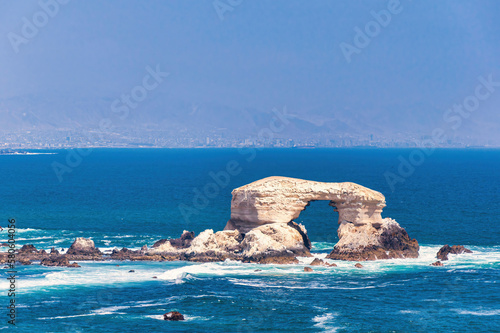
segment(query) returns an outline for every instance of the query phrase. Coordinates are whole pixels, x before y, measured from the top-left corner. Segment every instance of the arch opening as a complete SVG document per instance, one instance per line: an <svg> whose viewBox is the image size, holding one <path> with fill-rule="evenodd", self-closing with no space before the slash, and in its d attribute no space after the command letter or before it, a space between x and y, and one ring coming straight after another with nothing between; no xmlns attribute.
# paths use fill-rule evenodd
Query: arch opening
<svg viewBox="0 0 500 333"><path fill-rule="evenodd" d="M313 251L320 250L331 250L338 241L338 227L339 215L335 205L332 201L326 200L310 200L294 221L297 223L303 224L307 230L308 236L313 245Z"/></svg>

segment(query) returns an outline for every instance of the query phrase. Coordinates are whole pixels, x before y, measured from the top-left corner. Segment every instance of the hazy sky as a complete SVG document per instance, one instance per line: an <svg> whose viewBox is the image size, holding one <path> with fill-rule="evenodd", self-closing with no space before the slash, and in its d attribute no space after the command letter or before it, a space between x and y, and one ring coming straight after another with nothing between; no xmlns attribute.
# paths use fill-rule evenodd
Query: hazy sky
<svg viewBox="0 0 500 333"><path fill-rule="evenodd" d="M240 0L116 1L74 0L54 7L55 0L29 1L0 1L0 99L31 95L39 96L116 97L142 82L147 66L171 73L154 93L193 104L211 103L232 108L245 108L265 110L285 105L296 114L306 114L312 110L325 108L331 112L350 112L354 115L388 119L414 112L441 120L446 109L472 94L479 83L478 77L492 75L494 81L500 81L500 1L407 1L346 1ZM500 87L482 102L473 119L499 129ZM390 22L376 25L372 12L391 13ZM356 40L356 29L372 28L369 42ZM348 44L357 48L348 61L340 46ZM38 24L37 32L27 29L26 24ZM44 7L49 8L53 15L40 14Z"/></svg>

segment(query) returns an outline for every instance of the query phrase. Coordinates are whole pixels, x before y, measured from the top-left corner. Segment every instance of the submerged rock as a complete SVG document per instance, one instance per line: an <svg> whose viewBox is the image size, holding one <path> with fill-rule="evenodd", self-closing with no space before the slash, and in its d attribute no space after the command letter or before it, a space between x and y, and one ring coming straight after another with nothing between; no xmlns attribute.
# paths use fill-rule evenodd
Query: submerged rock
<svg viewBox="0 0 500 333"><path fill-rule="evenodd" d="M365 266L361 265L363 264L357 263L355 265L356 268L362 268Z"/></svg>
<svg viewBox="0 0 500 333"><path fill-rule="evenodd" d="M431 264L433 266L444 266L442 262L441 261L437 261Z"/></svg>
<svg viewBox="0 0 500 333"><path fill-rule="evenodd" d="M309 267L304 267L304 272L313 272L313 269Z"/></svg>
<svg viewBox="0 0 500 333"><path fill-rule="evenodd" d="M450 247L449 245L444 245L437 253L436 257L438 258L436 259L444 260L442 261L448 260L448 254L456 254L469 253L473 253L472 251L468 249L461 245L454 245Z"/></svg>
<svg viewBox="0 0 500 333"><path fill-rule="evenodd" d="M176 311L170 311L172 312L165 313L164 316L164 320L175 321L180 321L185 320L183 315L180 313Z"/></svg>

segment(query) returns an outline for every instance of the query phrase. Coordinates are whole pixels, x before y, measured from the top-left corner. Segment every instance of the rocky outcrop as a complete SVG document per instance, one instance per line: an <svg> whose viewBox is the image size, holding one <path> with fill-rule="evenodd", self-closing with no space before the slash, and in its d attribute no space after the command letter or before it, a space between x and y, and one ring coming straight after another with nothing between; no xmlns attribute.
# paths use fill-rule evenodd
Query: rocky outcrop
<svg viewBox="0 0 500 333"><path fill-rule="evenodd" d="M228 259L239 260L246 262L286 264L291 263L298 263L297 256L310 256L309 248L310 244L306 229L302 226L293 222L289 224L282 224L264 225L253 229L245 235L236 230L226 230L215 232L211 229L203 231L190 242L190 246L186 248L175 248L169 241L163 242L150 250L148 254L153 254L177 257L181 260L197 261L201 262L220 261Z"/></svg>
<svg viewBox="0 0 500 333"><path fill-rule="evenodd" d="M74 267L80 267L75 261L71 264L66 256L50 256L42 259L40 264L46 266L55 266Z"/></svg>
<svg viewBox="0 0 500 333"><path fill-rule="evenodd" d="M170 248L170 246L171 246L176 249L180 249L187 248L191 245L191 241L195 238L195 233L191 231L192 232L184 230L183 233L180 238L174 239L164 239L160 240L153 244L152 248L159 248L163 246L164 251L165 250ZM170 244L165 244L168 243Z"/></svg>
<svg viewBox="0 0 500 333"><path fill-rule="evenodd" d="M395 221L389 218L387 218L374 225L368 224L357 226L354 224L343 221L340 225L338 230L339 242L335 245L334 250L326 257L330 259L358 261L398 258L418 258L419 243L414 239L410 239L406 231Z"/></svg>
<svg viewBox="0 0 500 333"><path fill-rule="evenodd" d="M472 251L468 249L461 245L454 245L450 247L449 245L444 245L437 253L437 259L444 260L442 261L448 260L448 254L456 254L469 253L473 253Z"/></svg>
<svg viewBox="0 0 500 333"><path fill-rule="evenodd" d="M184 316L180 313L176 311L170 311L172 312L165 313L164 316L164 320L175 321L180 321L185 320Z"/></svg>
<svg viewBox="0 0 500 333"><path fill-rule="evenodd" d="M328 263L319 258L315 258L310 264L312 266L320 266L333 267L337 267L337 265L333 263L333 264Z"/></svg>
<svg viewBox="0 0 500 333"><path fill-rule="evenodd" d="M382 210L385 206L385 198L381 193L353 183L326 183L283 177L268 177L233 190L233 196L231 206L231 217L224 230L237 230L243 233L251 234L255 230L263 226L292 225L302 210L306 209L311 201L322 200L327 200L339 215L339 241L327 258L333 259L359 261L398 258L417 258L419 248L417 240L410 238L405 230L395 221L389 218L383 219L381 215ZM304 239L303 244L310 250L310 243Z"/></svg>
<svg viewBox="0 0 500 333"><path fill-rule="evenodd" d="M231 206L231 216L223 231L214 232L211 228L195 236L195 232L185 231L178 239L163 239L155 243L151 249L146 246L137 251L122 248L113 250L110 256L102 254L95 246L92 240L78 237L68 250L66 255L69 260L101 260L106 259L129 260L185 260L203 262L230 260L239 260L243 262L284 264L299 263L298 257L310 257L311 244L305 227L293 221L308 206L311 201L326 200L339 214L338 242L327 258L332 259L358 261L397 258L417 258L419 246L396 221L380 216L385 205L385 198L381 193L353 183L326 183L283 177L268 177L233 190ZM49 256L44 250L42 254L31 246L25 246L20 250L27 259L36 258L40 259ZM313 261L312 265L335 266L318 259ZM57 251L53 248L50 256L57 257ZM0 262L5 261L5 256L0 256Z"/></svg>
<svg viewBox="0 0 500 333"><path fill-rule="evenodd" d="M231 217L227 224L225 229L236 229L243 233L247 233L252 229L265 224L286 223L295 220L311 201L322 200L330 201L330 205L339 213L339 222L347 221L356 225L370 224L382 221L381 213L385 205L385 197L380 193L359 185L347 182L343 183L325 183L285 177L268 177L233 190L231 206Z"/></svg>
<svg viewBox="0 0 500 333"><path fill-rule="evenodd" d="M98 249L95 247L94 242L90 239L79 237L74 242L70 247L67 252L66 254L68 255L77 256L101 256L102 252Z"/></svg>
<svg viewBox="0 0 500 333"><path fill-rule="evenodd" d="M437 261L435 262L430 265L435 266L441 267L439 266L444 266L442 262L441 261Z"/></svg>
<svg viewBox="0 0 500 333"><path fill-rule="evenodd" d="M39 252L35 247L34 245L30 244L26 244L21 247L18 252L20 254L38 254Z"/></svg>

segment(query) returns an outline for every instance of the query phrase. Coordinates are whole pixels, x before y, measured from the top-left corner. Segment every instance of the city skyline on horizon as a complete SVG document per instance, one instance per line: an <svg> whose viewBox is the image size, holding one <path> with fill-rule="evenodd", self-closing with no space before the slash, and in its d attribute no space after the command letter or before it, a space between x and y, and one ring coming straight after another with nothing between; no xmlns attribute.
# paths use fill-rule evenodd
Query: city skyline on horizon
<svg viewBox="0 0 500 333"><path fill-rule="evenodd" d="M281 140L326 146L368 145L391 146L431 139L438 146L500 146L500 47L496 42L500 37L500 30L492 13L500 9L500 4L490 1L479 4L453 1L415 3L404 0L343 2L318 1L310 4L302 1L244 2L228 7L210 1L194 5L179 1L160 3L121 2L120 6L110 3L45 1L1 2L0 54L0 146L34 144L71 146L73 137L75 144L119 146L124 144L141 143L163 146L201 146L208 140L217 145L237 146L246 140L261 142L262 130ZM272 130L277 109L285 121Z"/></svg>

